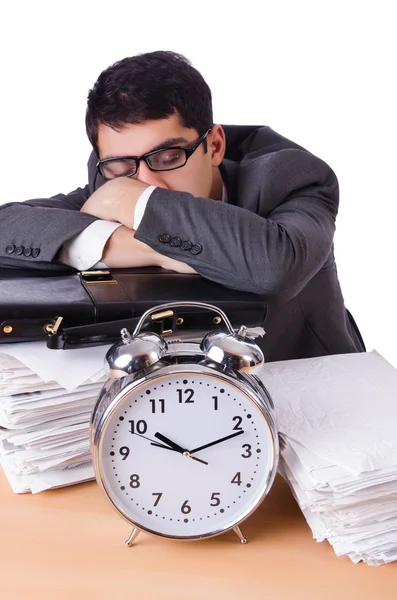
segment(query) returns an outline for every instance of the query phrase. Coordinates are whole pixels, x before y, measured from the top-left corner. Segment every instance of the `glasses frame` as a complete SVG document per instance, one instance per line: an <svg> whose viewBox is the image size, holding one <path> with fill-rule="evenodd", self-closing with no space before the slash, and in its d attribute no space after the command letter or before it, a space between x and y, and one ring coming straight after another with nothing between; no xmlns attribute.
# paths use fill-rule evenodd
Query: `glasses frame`
<svg viewBox="0 0 397 600"><path fill-rule="evenodd" d="M97 161L96 167L100 175L106 180L110 180L122 177L133 177L138 173L141 160L144 160L149 169L153 172L160 172L176 170L185 166L188 160L195 151L206 138L212 128L211 126L193 145L189 147L173 146L162 148L147 153L141 156L128 156L116 157L100 160ZM184 163L178 166L165 169L155 169L151 167L148 161L148 157L152 156L158 153L169 150L184 150L186 159ZM127 175L117 175L111 178L105 177L101 171L101 167L110 163L118 161L119 162L127 161L129 160L135 160L137 168L134 173Z"/></svg>

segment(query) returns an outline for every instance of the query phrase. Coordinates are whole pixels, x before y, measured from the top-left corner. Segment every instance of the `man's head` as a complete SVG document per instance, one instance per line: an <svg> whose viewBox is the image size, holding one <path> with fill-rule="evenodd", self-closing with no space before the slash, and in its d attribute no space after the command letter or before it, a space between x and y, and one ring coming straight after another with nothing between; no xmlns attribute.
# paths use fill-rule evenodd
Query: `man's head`
<svg viewBox="0 0 397 600"><path fill-rule="evenodd" d="M144 155L158 149L178 146L189 149L199 142L193 153L175 152L152 155L139 161L137 173L131 176L148 184L191 193L195 196L221 198L221 180L218 167L223 158L225 150L225 137L221 126L213 124L211 91L201 75L182 55L165 51L158 51L123 59L102 72L88 96L86 119L87 135L100 160ZM118 175L126 175L134 172L134 161L105 162L101 164L101 171L108 179ZM174 170L157 170L170 168Z"/></svg>

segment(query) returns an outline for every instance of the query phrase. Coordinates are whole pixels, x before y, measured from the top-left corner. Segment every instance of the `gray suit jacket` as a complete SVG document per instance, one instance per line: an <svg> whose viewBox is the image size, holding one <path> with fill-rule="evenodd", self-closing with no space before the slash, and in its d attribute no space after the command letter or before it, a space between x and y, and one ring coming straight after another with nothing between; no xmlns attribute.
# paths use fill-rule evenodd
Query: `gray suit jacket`
<svg viewBox="0 0 397 600"><path fill-rule="evenodd" d="M345 307L338 279L333 250L333 239L339 199L338 181L334 173L326 163L303 148L267 127L245 126L224 126L227 145L225 158L220 167L228 198L228 204L206 198L196 198L188 193L155 188L135 237L162 254L188 263L202 276L230 288L266 295L268 309L265 325L266 335L261 343L267 360L280 360L350 352L365 351L364 343L352 317ZM79 211L86 199L105 182L95 169L97 157L92 153L88 162L88 184L66 195L60 194L48 199L37 199L0 206L0 266L42 269L72 270L56 261L62 245L82 231L97 218Z"/></svg>

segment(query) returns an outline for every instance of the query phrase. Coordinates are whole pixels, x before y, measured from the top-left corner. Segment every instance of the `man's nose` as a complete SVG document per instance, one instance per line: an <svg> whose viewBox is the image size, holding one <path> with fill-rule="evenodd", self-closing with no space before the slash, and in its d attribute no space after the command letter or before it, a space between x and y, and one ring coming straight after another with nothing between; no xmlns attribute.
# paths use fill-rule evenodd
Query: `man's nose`
<svg viewBox="0 0 397 600"><path fill-rule="evenodd" d="M163 172L150 170L146 163L144 161L140 161L139 168L138 172L136 176L136 179L148 185L152 185L158 187L162 187L166 188L166 186L163 177Z"/></svg>

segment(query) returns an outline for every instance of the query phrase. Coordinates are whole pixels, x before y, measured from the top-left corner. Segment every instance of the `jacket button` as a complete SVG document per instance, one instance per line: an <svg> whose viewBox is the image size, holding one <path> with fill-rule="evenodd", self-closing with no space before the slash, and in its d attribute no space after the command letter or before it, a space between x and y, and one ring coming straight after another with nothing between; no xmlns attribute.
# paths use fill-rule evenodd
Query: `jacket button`
<svg viewBox="0 0 397 600"><path fill-rule="evenodd" d="M24 247L22 246L18 246L15 251L16 254L18 255L22 255L24 251Z"/></svg>
<svg viewBox="0 0 397 600"><path fill-rule="evenodd" d="M182 241L179 237L173 237L170 242L170 245L173 246L180 246Z"/></svg>
<svg viewBox="0 0 397 600"><path fill-rule="evenodd" d="M6 252L7 254L11 254L14 253L15 249L15 246L11 244L6 247Z"/></svg>
<svg viewBox="0 0 397 600"><path fill-rule="evenodd" d="M28 247L23 250L23 252L24 256L28 257L31 256L32 252L32 248Z"/></svg>
<svg viewBox="0 0 397 600"><path fill-rule="evenodd" d="M159 239L160 242L165 243L169 243L170 241L170 235L168 234L161 234L158 239Z"/></svg>
<svg viewBox="0 0 397 600"><path fill-rule="evenodd" d="M191 249L191 253L196 255L201 253L203 249L203 247L199 244L195 244Z"/></svg>
<svg viewBox="0 0 397 600"><path fill-rule="evenodd" d="M32 251L31 257L36 258L40 253L40 249L36 248L35 247Z"/></svg>
<svg viewBox="0 0 397 600"><path fill-rule="evenodd" d="M183 250L190 250L192 247L192 243L189 241L183 241L181 246Z"/></svg>

